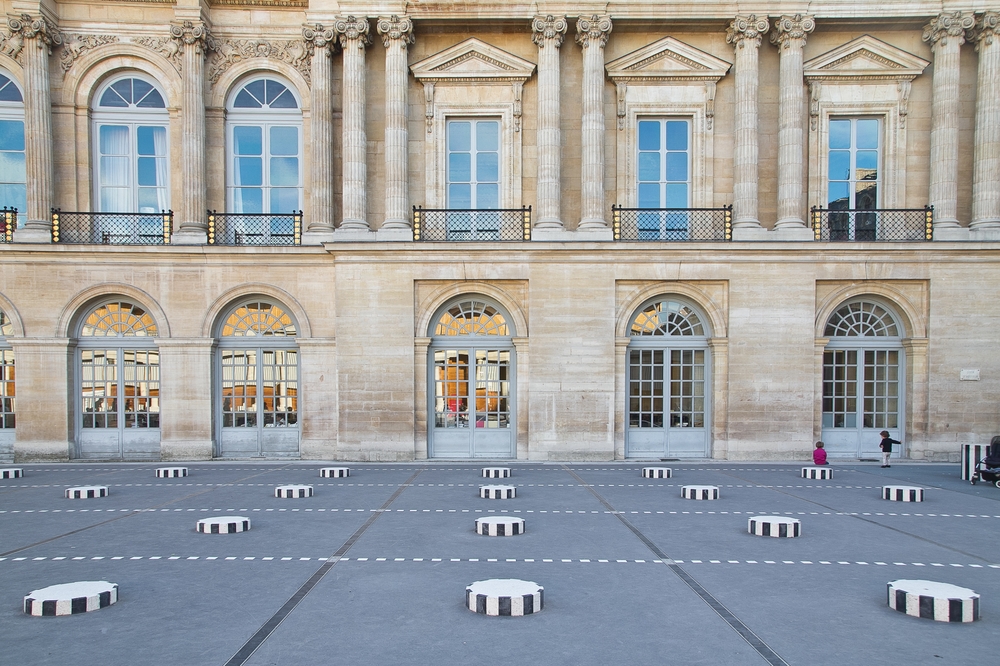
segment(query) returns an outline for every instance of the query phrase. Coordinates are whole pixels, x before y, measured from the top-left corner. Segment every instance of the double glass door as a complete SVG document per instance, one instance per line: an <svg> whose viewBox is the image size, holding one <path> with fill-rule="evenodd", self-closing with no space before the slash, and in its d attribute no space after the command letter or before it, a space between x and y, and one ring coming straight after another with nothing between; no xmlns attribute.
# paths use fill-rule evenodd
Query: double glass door
<svg viewBox="0 0 1000 666"><path fill-rule="evenodd" d="M708 455L709 441L707 423L708 406L706 398L707 351L703 349L648 349L636 348L629 350L627 456L646 458L675 457L704 457Z"/></svg>
<svg viewBox="0 0 1000 666"><path fill-rule="evenodd" d="M79 350L79 416L77 431L78 457L93 459L157 459L160 454L159 392L160 382L159 351L155 350L116 348L84 348Z"/></svg>
<svg viewBox="0 0 1000 666"><path fill-rule="evenodd" d="M221 388L220 413L218 417L221 424L220 457L282 457L297 456L299 452L298 401L298 353L296 349L237 348L224 348L219 350Z"/></svg>
<svg viewBox="0 0 1000 666"><path fill-rule="evenodd" d="M513 415L513 350L501 348L484 348L467 347L455 349L432 349L432 378L433 392L431 408L434 420L430 432L429 452L432 457L465 458L471 457L510 458L515 456L515 430Z"/></svg>
<svg viewBox="0 0 1000 666"><path fill-rule="evenodd" d="M900 415L902 411L901 381L902 353L897 349L829 349L824 352L822 438L829 455L856 458L879 458L880 431L887 430L893 439L901 440ZM894 457L900 455L898 445L893 452Z"/></svg>

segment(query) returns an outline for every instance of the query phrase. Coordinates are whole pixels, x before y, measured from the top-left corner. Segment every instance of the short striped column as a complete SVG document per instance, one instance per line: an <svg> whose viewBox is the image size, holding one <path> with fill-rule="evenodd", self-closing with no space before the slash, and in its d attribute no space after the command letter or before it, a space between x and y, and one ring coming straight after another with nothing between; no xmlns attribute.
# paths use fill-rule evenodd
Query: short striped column
<svg viewBox="0 0 1000 666"><path fill-rule="evenodd" d="M249 531L251 526L249 518L240 516L220 516L202 519L197 521L196 530L197 532L209 534L229 534Z"/></svg>
<svg viewBox="0 0 1000 666"><path fill-rule="evenodd" d="M824 480L833 478L833 473L831 468L828 467L810 466L801 468L801 477L808 479L817 479Z"/></svg>
<svg viewBox="0 0 1000 666"><path fill-rule="evenodd" d="M2 468L0 471L0 479L19 478L23 477L24 473L22 468Z"/></svg>
<svg viewBox="0 0 1000 666"><path fill-rule="evenodd" d="M60 616L84 613L98 610L118 602L118 585L105 581L80 581L55 585L30 592L24 599L24 613L33 616Z"/></svg>
<svg viewBox="0 0 1000 666"><path fill-rule="evenodd" d="M324 478L335 478L350 477L350 469L346 467L328 467L320 469L320 476Z"/></svg>
<svg viewBox="0 0 1000 666"><path fill-rule="evenodd" d="M644 467L642 470L642 478L672 478L672 468L664 467Z"/></svg>
<svg viewBox="0 0 1000 666"><path fill-rule="evenodd" d="M525 522L523 518L502 515L500 516L492 516L477 518L475 522L476 533L487 536L513 536L525 533Z"/></svg>
<svg viewBox="0 0 1000 666"><path fill-rule="evenodd" d="M313 486L309 485L302 485L293 484L289 485L280 485L275 488L275 498L305 498L313 496Z"/></svg>
<svg viewBox="0 0 1000 666"><path fill-rule="evenodd" d="M482 470L482 477L487 478L507 478L511 477L511 468L505 467L484 467Z"/></svg>
<svg viewBox="0 0 1000 666"><path fill-rule="evenodd" d="M975 473L975 467L978 462L988 455L989 449L989 445L981 444L962 444L962 460L961 479L970 481Z"/></svg>
<svg viewBox="0 0 1000 666"><path fill-rule="evenodd" d="M882 487L882 498L886 500L908 502L922 502L924 497L924 489L920 487L901 485L887 485Z"/></svg>
<svg viewBox="0 0 1000 666"><path fill-rule="evenodd" d="M757 516L749 518L748 525L748 532L753 535L774 537L789 538L799 537L801 534L801 521L797 519L779 516Z"/></svg>
<svg viewBox="0 0 1000 666"><path fill-rule="evenodd" d="M488 485L486 486L480 486L480 497L488 499L514 499L516 491L515 486L501 485Z"/></svg>
<svg viewBox="0 0 1000 666"><path fill-rule="evenodd" d="M705 485L686 485L681 487L681 495L684 499L707 500L714 500L719 499L719 489L717 486Z"/></svg>
<svg viewBox="0 0 1000 666"><path fill-rule="evenodd" d="M956 622L969 623L980 619L980 595L969 589L945 583L923 580L898 580L887 583L888 606L894 610L913 616L943 622Z"/></svg>
<svg viewBox="0 0 1000 666"><path fill-rule="evenodd" d="M156 469L156 478L169 478L184 477L188 476L188 468L184 467L165 467Z"/></svg>
<svg viewBox="0 0 1000 666"><path fill-rule="evenodd" d="M81 499L105 497L109 495L109 488L106 486L82 486L78 487L70 487L65 490L65 497L71 499Z"/></svg>
<svg viewBox="0 0 1000 666"><path fill-rule="evenodd" d="M490 616L520 616L529 615L541 611L543 606L543 587L534 582L515 579L490 579L471 583L466 589L466 605L469 610Z"/></svg>

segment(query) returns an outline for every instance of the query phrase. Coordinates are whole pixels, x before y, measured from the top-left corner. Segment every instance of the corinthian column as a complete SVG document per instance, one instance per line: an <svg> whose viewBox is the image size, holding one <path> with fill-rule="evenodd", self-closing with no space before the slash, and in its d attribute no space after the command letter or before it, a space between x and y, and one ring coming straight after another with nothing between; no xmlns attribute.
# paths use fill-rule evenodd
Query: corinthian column
<svg viewBox="0 0 1000 666"><path fill-rule="evenodd" d="M567 30L567 22L564 17L536 17L532 22L533 40L538 47L537 189L536 201L538 218L535 228L562 229L561 207L560 63L560 48Z"/></svg>
<svg viewBox="0 0 1000 666"><path fill-rule="evenodd" d="M1000 237L1000 12L991 11L983 14L978 20L975 35L976 46L979 56L973 179L973 204L971 227L975 237L987 234L991 239Z"/></svg>
<svg viewBox="0 0 1000 666"><path fill-rule="evenodd" d="M576 42L583 47L583 75L581 141L581 219L579 231L607 229L605 215L604 175L605 157L604 153L605 125L603 102L604 84L604 48L612 28L611 18L595 16L588 18L581 17L578 21Z"/></svg>
<svg viewBox="0 0 1000 666"><path fill-rule="evenodd" d="M965 31L973 28L975 23L972 13L955 12L948 14L941 14L926 25L923 32L923 40L931 44L934 55L934 66L932 84L932 127L930 141L930 178L929 195L930 203L934 208L934 236L940 239L944 229L956 229L960 226L957 217L957 192L959 145L959 102L960 48L964 41Z"/></svg>
<svg viewBox="0 0 1000 666"><path fill-rule="evenodd" d="M803 117L804 113L803 53L807 35L815 28L815 20L808 15L782 16L777 22L770 41L778 47L780 55L779 89L778 184L777 219L776 228L782 232L801 233L804 240L812 240L812 233L806 227L803 215L804 170L803 159L804 137Z"/></svg>
<svg viewBox="0 0 1000 666"><path fill-rule="evenodd" d="M727 42L733 44L735 49L735 98L734 193L733 197L734 239L757 237L760 230L758 215L758 87L759 83L758 54L761 38L769 30L769 23L766 17L758 18L754 15L743 17L738 15L727 28Z"/></svg>
<svg viewBox="0 0 1000 666"><path fill-rule="evenodd" d="M51 243L51 219L50 210L53 204L53 168L51 102L49 75L49 58L52 46L62 44L62 38L56 27L43 17L33 17L25 14L18 17L8 17L7 25L12 37L19 34L22 46L20 53L24 77L25 151L27 187L27 206L25 226L14 234L15 242L38 243Z"/></svg>
<svg viewBox="0 0 1000 666"><path fill-rule="evenodd" d="M302 36L312 54L311 65L311 105L312 113L310 125L310 206L308 214L308 225L303 235L303 244L317 244L333 240L334 226L333 157L332 61L332 46L335 36L333 29L317 24L303 26Z"/></svg>
<svg viewBox="0 0 1000 666"><path fill-rule="evenodd" d="M170 24L170 36L177 44L182 54L181 147L183 169L181 174L182 184L182 197L176 229L170 240L173 245L207 244L207 214L205 140L204 62L207 48L211 39L207 28L203 23L184 20Z"/></svg>
<svg viewBox="0 0 1000 666"><path fill-rule="evenodd" d="M409 230L410 224L408 189L408 115L407 98L408 76L408 45L413 42L412 21L406 17L392 16L378 20L377 31L382 37L386 51L385 76L385 216L382 230Z"/></svg>
<svg viewBox="0 0 1000 666"><path fill-rule="evenodd" d="M368 20L349 16L345 19L337 20L334 27L339 39L343 55L343 128L342 147L343 179L343 216L341 227L343 231L368 232L366 197L366 152L367 142L365 124L365 47L370 41Z"/></svg>

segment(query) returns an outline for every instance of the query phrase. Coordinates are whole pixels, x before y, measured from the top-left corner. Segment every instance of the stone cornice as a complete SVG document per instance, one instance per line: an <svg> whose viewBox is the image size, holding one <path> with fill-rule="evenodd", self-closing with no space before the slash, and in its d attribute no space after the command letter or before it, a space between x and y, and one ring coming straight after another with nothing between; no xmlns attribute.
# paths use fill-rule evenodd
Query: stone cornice
<svg viewBox="0 0 1000 666"><path fill-rule="evenodd" d="M801 40L804 45L807 35L815 29L815 21L813 17L797 14L793 16L781 16L775 23L775 30L771 35L770 39L771 43L781 48L786 48L791 40Z"/></svg>
<svg viewBox="0 0 1000 666"><path fill-rule="evenodd" d="M743 48L748 41L753 42L755 46L759 47L762 36L768 32L770 26L767 17L761 17L759 18L755 15L747 16L736 16L727 28L726 35L727 43L733 44L737 48Z"/></svg>
<svg viewBox="0 0 1000 666"><path fill-rule="evenodd" d="M957 11L949 14L942 14L932 19L924 28L922 38L924 42L930 43L932 47L938 43L947 44L950 39L955 39L960 47L964 43L966 31L973 29L975 25L975 16L970 12L961 12Z"/></svg>
<svg viewBox="0 0 1000 666"><path fill-rule="evenodd" d="M384 47L388 48L391 42L399 40L404 48L409 44L414 43L413 28L413 23L407 16L401 17L393 15L387 18L385 17L380 18L377 23L377 32L382 35Z"/></svg>
<svg viewBox="0 0 1000 666"><path fill-rule="evenodd" d="M594 15L588 18L586 17L580 17L577 22L576 29L577 31L576 42L585 48L592 45L596 45L603 48L606 44L613 27L610 16L602 16Z"/></svg>
<svg viewBox="0 0 1000 666"><path fill-rule="evenodd" d="M552 15L548 15L544 17L535 17L532 22L532 39L535 44L541 47L547 42L553 43L556 48L561 47L568 27L568 24L564 16L556 17Z"/></svg>

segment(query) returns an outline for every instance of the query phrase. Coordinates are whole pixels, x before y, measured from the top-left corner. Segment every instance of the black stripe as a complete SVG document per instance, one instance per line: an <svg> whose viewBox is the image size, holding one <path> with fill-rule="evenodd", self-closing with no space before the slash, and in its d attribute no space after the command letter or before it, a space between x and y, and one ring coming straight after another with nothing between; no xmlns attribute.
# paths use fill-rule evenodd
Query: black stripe
<svg viewBox="0 0 1000 666"><path fill-rule="evenodd" d="M980 619L980 611L979 604L980 600L978 596L973 598L972 603L973 601L973 611L972 615L974 621Z"/></svg>
<svg viewBox="0 0 1000 666"><path fill-rule="evenodd" d="M788 527L787 523L779 523L778 527L779 531L778 532L778 536L782 538L788 537Z"/></svg>
<svg viewBox="0 0 1000 666"><path fill-rule="evenodd" d="M960 599L949 599L949 622L963 622L963 601Z"/></svg>
<svg viewBox="0 0 1000 666"><path fill-rule="evenodd" d="M498 599L498 615L503 616L512 616L512 598L509 596L500 596Z"/></svg>
<svg viewBox="0 0 1000 666"><path fill-rule="evenodd" d="M534 614L534 596L531 594L524 594L522 598L523 615Z"/></svg>
<svg viewBox="0 0 1000 666"><path fill-rule="evenodd" d="M26 598L24 602L24 612L29 615L32 614L32 606L34 600L30 598Z"/></svg>
<svg viewBox="0 0 1000 666"><path fill-rule="evenodd" d="M71 614L83 613L87 612L87 597L79 597L71 599Z"/></svg>
<svg viewBox="0 0 1000 666"><path fill-rule="evenodd" d="M481 594L477 594L476 603L476 613L486 614L486 595Z"/></svg>
<svg viewBox="0 0 1000 666"><path fill-rule="evenodd" d="M111 591L104 591L99 594L99 607L103 608L111 605Z"/></svg>
<svg viewBox="0 0 1000 666"><path fill-rule="evenodd" d="M500 536L506 536L505 529L506 525L502 523L498 523L496 527L497 527L497 535Z"/></svg>
<svg viewBox="0 0 1000 666"><path fill-rule="evenodd" d="M42 616L56 616L56 606L57 602L54 600L42 600Z"/></svg>
<svg viewBox="0 0 1000 666"><path fill-rule="evenodd" d="M934 600L933 596L919 595L919 615L921 618L934 619Z"/></svg>
<svg viewBox="0 0 1000 666"><path fill-rule="evenodd" d="M902 612L906 613L906 594L905 590L899 589L895 589L895 609Z"/></svg>

